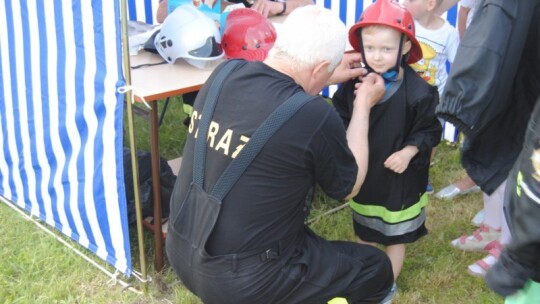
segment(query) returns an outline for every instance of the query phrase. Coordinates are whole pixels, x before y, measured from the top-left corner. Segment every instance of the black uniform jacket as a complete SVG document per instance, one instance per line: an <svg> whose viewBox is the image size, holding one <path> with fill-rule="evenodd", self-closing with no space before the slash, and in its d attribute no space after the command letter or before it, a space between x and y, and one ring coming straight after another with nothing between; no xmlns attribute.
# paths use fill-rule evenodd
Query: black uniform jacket
<svg viewBox="0 0 540 304"><path fill-rule="evenodd" d="M522 147L525 129L540 89L540 69L539 0L524 1L512 0L483 0L462 40L450 73L437 113L441 117L457 126L459 130L465 134L465 140L461 152L462 164L474 181L488 194L492 193L507 177Z"/></svg>

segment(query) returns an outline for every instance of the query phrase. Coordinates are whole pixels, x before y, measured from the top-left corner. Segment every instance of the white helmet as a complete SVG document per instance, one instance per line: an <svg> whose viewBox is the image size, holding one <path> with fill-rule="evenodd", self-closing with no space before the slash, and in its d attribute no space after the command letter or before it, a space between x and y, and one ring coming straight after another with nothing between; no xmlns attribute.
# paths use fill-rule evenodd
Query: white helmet
<svg viewBox="0 0 540 304"><path fill-rule="evenodd" d="M175 62L177 58L182 58L192 65L198 68L204 68L218 60L224 57L224 53L221 47L221 38L219 30L215 22L210 18L191 5L182 5L174 10L164 21L160 31L156 36L154 42L156 48L158 52L167 62L171 64Z"/></svg>

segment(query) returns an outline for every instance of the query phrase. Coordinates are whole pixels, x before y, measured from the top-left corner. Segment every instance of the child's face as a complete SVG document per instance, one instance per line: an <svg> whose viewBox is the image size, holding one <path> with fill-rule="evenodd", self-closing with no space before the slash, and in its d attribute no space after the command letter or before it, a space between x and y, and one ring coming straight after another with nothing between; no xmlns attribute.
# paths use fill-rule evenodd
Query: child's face
<svg viewBox="0 0 540 304"><path fill-rule="evenodd" d="M403 0L403 5L408 9L411 14L413 18L417 20L422 18L427 15L430 10L432 0Z"/></svg>
<svg viewBox="0 0 540 304"><path fill-rule="evenodd" d="M397 60L399 45L401 37L401 33L390 28L381 28L374 29L362 30L362 39L364 50L365 60L368 65L378 73L382 74L395 67Z"/></svg>

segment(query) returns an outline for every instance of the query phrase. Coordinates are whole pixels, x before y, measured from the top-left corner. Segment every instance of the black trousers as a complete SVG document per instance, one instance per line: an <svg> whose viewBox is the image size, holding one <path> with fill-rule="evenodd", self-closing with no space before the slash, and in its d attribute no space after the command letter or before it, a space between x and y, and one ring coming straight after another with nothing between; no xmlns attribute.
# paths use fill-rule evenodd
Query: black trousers
<svg viewBox="0 0 540 304"><path fill-rule="evenodd" d="M324 240L306 228L306 232L299 242L286 248L279 257L264 262L258 259L238 259L236 254L214 257L203 256L200 264L187 259L188 254L181 252L180 248L186 248L183 239L173 231L169 231L166 242L166 250L170 263L179 277L186 285L191 290L206 303L236 303L269 303L273 304L282 303L290 304L299 303L325 303L335 297L344 297L351 303L379 303L388 293L393 283L393 274L390 261L385 253L374 247L350 242Z"/></svg>

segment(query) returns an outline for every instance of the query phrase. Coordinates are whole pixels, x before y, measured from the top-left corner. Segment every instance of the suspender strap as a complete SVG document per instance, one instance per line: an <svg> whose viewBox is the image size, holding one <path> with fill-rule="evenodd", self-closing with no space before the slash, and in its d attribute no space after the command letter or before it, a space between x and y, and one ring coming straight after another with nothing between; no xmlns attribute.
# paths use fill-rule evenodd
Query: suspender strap
<svg viewBox="0 0 540 304"><path fill-rule="evenodd" d="M298 92L292 96L275 110L263 123L254 133L249 141L235 159L233 159L224 172L218 180L211 192L214 197L221 200L225 197L233 186L262 149L266 143L275 133L287 121L304 105L309 101L313 99L312 97L303 92Z"/></svg>
<svg viewBox="0 0 540 304"><path fill-rule="evenodd" d="M267 118L256 130L249 141L235 159L232 160L218 180L210 193L220 201L224 198L246 169L260 152L262 148L273 135L287 121L304 105L313 98L304 92L298 92L288 99L273 112ZM193 183L204 189L204 176L207 146L207 138L209 127L215 108L217 100L223 86L224 81L232 71L242 63L242 61L234 60L229 60L222 68L215 77L213 82L210 87L202 113L195 144L193 171Z"/></svg>
<svg viewBox="0 0 540 304"><path fill-rule="evenodd" d="M204 171L205 169L207 137L211 120L214 112L217 101L225 80L228 76L236 67L240 65L242 61L236 60L228 60L215 77L211 85L208 93L206 99L197 133L197 138L195 142L193 170L193 183L203 188L204 184Z"/></svg>

